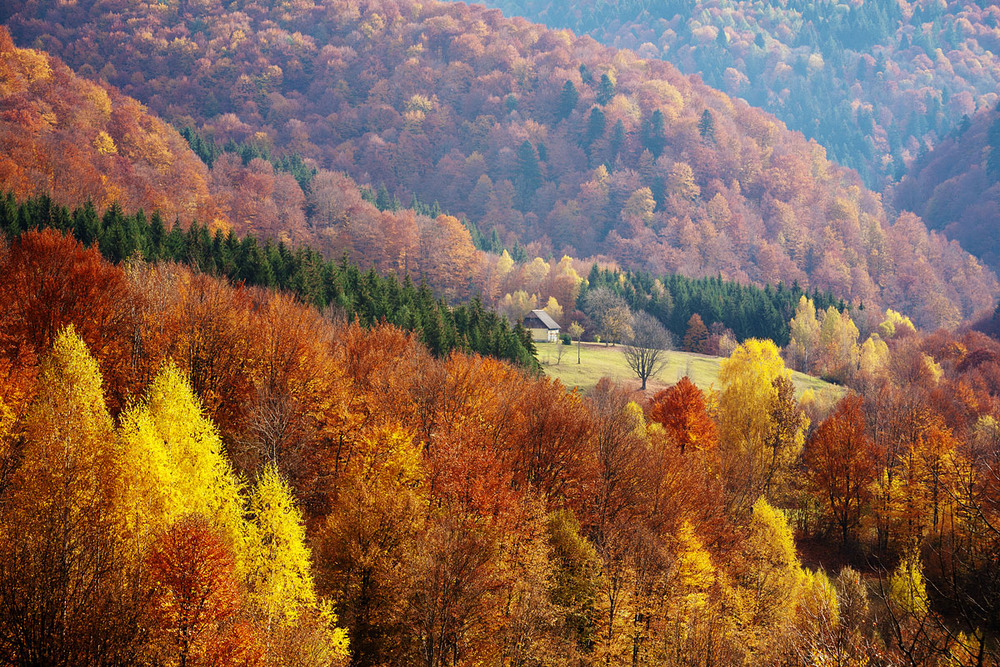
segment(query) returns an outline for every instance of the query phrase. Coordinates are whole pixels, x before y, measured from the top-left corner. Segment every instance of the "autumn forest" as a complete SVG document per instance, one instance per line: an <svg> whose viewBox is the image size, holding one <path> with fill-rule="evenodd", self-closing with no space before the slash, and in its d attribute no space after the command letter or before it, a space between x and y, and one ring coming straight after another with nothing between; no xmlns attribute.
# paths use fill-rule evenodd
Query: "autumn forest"
<svg viewBox="0 0 1000 667"><path fill-rule="evenodd" d="M1000 203L999 14L995 5L931 0L578 2L496 0L496 8L430 0L5 0L0 13L0 666L216 667L588 666L983 667L1000 665ZM580 351L620 361L632 374L574 386L553 378L556 367L589 368ZM532 339L533 310L561 327L547 343ZM683 354L688 367L671 377L664 360Z"/></svg>

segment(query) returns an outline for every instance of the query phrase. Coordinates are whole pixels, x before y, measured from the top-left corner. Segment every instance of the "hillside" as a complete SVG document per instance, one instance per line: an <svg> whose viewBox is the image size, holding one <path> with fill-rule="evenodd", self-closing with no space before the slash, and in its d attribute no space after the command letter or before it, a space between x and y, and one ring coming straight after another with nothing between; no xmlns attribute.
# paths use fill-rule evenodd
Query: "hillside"
<svg viewBox="0 0 1000 667"><path fill-rule="evenodd" d="M795 129L825 146L832 160L860 171L868 186L878 190L898 179L926 147L936 145L963 117L995 104L1000 83L1000 12L995 4L964 0L899 2L891 1L844 2L735 0L675 0L660 3L583 1L569 4L556 0L492 0L486 4L560 28L569 28L609 45L637 50L642 56L666 58L686 73L699 74L708 84L769 111Z"/></svg>
<svg viewBox="0 0 1000 667"><path fill-rule="evenodd" d="M113 667L790 667L794 665L981 667L1000 664L1000 344L1000 312L979 327L916 329L892 304L928 328L994 305L996 276L910 212L899 216L818 148L769 117L659 63L466 5L355 0L3 0L0 11L25 48L17 49L0 26L0 665ZM641 339L660 319L684 349L647 393L634 391L617 346L577 346L533 345L526 330L503 316L544 306L567 326L580 318L597 340ZM1000 120L985 114L897 193L919 205L922 187L934 186L927 215L947 204L947 183L974 169L1000 174ZM836 379L838 386L791 371L790 365Z"/></svg>
<svg viewBox="0 0 1000 667"><path fill-rule="evenodd" d="M186 229L195 220L215 231L258 234L262 238L297 246L311 245L332 258L347 254L362 265L385 273L418 275L440 295L455 299L483 291L483 255L475 250L469 233L454 217L419 215L412 210L380 211L348 176L327 172L317 175L296 160L265 160L266 150L252 140L230 145L209 156L208 166L177 130L107 83L89 81L76 75L57 58L39 51L14 47L7 29L0 25L0 194L11 194L20 199L46 195L56 204L78 209L89 201L99 216L116 203L120 210L158 212L168 229L176 220ZM316 215L325 215L339 223L316 230L306 225L304 195L297 179L305 175L327 199Z"/></svg>
<svg viewBox="0 0 1000 667"><path fill-rule="evenodd" d="M158 209L171 223L176 217L187 223L195 218L212 223L217 211L209 189L208 170L175 130L147 112L143 106L106 85L80 79L58 59L36 50L15 48L6 29L0 26L0 190L22 197L45 194L74 207L90 199L101 209L115 202L129 209Z"/></svg>
<svg viewBox="0 0 1000 667"><path fill-rule="evenodd" d="M931 227L941 231L995 270L1000 269L1000 235L997 230L1000 217L1000 123L996 109L989 109L981 112L959 128L933 150L916 161L894 191L894 203L899 208L912 211L923 217Z"/></svg>
<svg viewBox="0 0 1000 667"><path fill-rule="evenodd" d="M853 302L893 307L912 315L922 327L949 325L992 305L998 287L994 276L910 215L892 218L855 175L827 161L824 151L763 113L680 74L674 67L475 7L458 4L373 2L361 9L347 1L271 6L254 2L166 4L153 13L140 4L115 6L87 0L72 5L9 1L0 12L18 42L46 47L88 76L101 77L145 103L167 121L194 127L218 146L244 143L287 157L298 155L319 172L302 183L264 159L227 153L212 166L228 196L216 195L225 213L240 229L275 237L292 228L291 240L314 236L327 254L350 249L370 262L407 271L412 257L435 257L418 246L418 239L443 236L437 228L399 214L387 221L372 213L360 227L347 212L363 202L329 170L345 170L362 184L385 187L401 201L436 201L451 214L467 216L485 238L495 231L503 246L525 243L532 255L604 256L630 268L698 276L714 275L759 284L783 282L827 291Z"/></svg>
<svg viewBox="0 0 1000 667"><path fill-rule="evenodd" d="M462 666L544 661L558 667L712 664L748 667L823 662L896 665L993 664L997 661L1000 493L996 477L1000 344L980 334L942 332L890 340L890 355L830 411L797 398L775 345L757 340L738 347L720 366L717 396L684 382L649 401L607 381L583 395L497 360L457 352L442 359L396 327L334 320L278 291L234 285L173 263L114 265L70 237L50 229L24 231L0 252L0 664L208 664L218 667ZM809 559L827 569L804 568L798 537L809 540ZM872 609L896 619L891 627L876 622Z"/></svg>

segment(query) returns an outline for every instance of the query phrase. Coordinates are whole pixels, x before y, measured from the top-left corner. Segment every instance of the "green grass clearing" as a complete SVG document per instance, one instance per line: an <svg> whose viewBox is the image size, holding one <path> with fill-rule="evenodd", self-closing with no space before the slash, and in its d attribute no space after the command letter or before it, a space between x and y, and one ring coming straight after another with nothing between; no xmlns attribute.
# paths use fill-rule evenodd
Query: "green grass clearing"
<svg viewBox="0 0 1000 667"><path fill-rule="evenodd" d="M561 381L566 387L589 391L603 376L637 389L641 386L640 382L628 367L620 346L607 346L603 344L585 343L580 348L580 364L577 363L577 345L565 346L561 343L535 343L538 353L538 358L546 374ZM723 358L670 350L667 354L668 364L658 375L647 382L647 395L651 395L664 388L673 385L686 374L700 389L719 388L718 378L719 366ZM846 392L844 388L796 371L792 371L792 378L800 396L806 389L812 389L819 399L821 394L830 393L834 401ZM563 351L561 361L557 358L560 347Z"/></svg>

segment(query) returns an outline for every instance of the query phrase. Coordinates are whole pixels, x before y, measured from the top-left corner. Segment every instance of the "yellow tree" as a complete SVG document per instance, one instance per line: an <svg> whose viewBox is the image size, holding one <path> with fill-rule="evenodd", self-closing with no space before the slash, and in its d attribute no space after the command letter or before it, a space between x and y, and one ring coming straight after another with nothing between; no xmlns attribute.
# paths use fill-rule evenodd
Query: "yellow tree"
<svg viewBox="0 0 1000 667"><path fill-rule="evenodd" d="M878 334L873 334L860 346L859 355L858 368L861 374L870 378L876 376L883 371L887 364L889 357L889 350L887 345Z"/></svg>
<svg viewBox="0 0 1000 667"><path fill-rule="evenodd" d="M909 665L929 664L933 657L942 653L949 640L941 631L942 623L930 606L920 555L916 546L910 546L904 553L897 567L889 577L887 589L880 581L882 597L886 603L885 608L887 619L888 640Z"/></svg>
<svg viewBox="0 0 1000 667"><path fill-rule="evenodd" d="M317 664L337 664L347 660L347 632L335 626L337 620L330 602L318 598L311 570L311 553L306 544L305 528L302 515L295 503L291 489L273 465L267 465L263 470L250 496L248 507L250 518L247 529L246 564L246 587L251 609L265 625L267 651L276 662L290 661L295 662L308 655Z"/></svg>
<svg viewBox="0 0 1000 667"><path fill-rule="evenodd" d="M682 664L683 660L711 654L712 644L712 626L719 615L717 605L712 593L716 582L716 569L709 554L691 522L684 519L677 530L675 561L670 575L665 643L667 653L676 664Z"/></svg>
<svg viewBox="0 0 1000 667"><path fill-rule="evenodd" d="M793 463L802 446L805 421L796 417L796 406L787 384L789 372L785 367L776 345L768 340L750 339L735 349L729 358L721 363L719 377L722 387L718 408L720 456L733 503L747 506L766 490L771 480L780 478L781 469Z"/></svg>
<svg viewBox="0 0 1000 667"><path fill-rule="evenodd" d="M888 339L907 336L911 334L915 333L915 327L910 319L902 314L891 309L887 309L885 319L878 327L881 337Z"/></svg>
<svg viewBox="0 0 1000 667"><path fill-rule="evenodd" d="M842 313L831 305L823 315L819 335L819 345L821 353L817 369L824 375L843 381L847 380L857 368L859 355L858 338L859 332L846 310Z"/></svg>
<svg viewBox="0 0 1000 667"><path fill-rule="evenodd" d="M517 290L512 294L505 294L499 303L498 308L500 312L506 315L510 321L515 322L521 321L532 310L537 307L537 295L529 295L525 290Z"/></svg>
<svg viewBox="0 0 1000 667"><path fill-rule="evenodd" d="M555 297L549 296L544 310L557 322L561 322L563 315L563 308Z"/></svg>
<svg viewBox="0 0 1000 667"><path fill-rule="evenodd" d="M786 349L787 358L793 367L804 372L810 372L817 355L819 343L820 323L817 318L815 305L812 300L802 295L797 306L795 314L789 324L789 343Z"/></svg>
<svg viewBox="0 0 1000 667"><path fill-rule="evenodd" d="M804 577L796 552L792 532L783 513L761 498L754 504L740 563L735 576L735 610L739 626L743 628L748 645L759 657L777 650L780 636L790 628L789 624L794 620L795 605Z"/></svg>
<svg viewBox="0 0 1000 667"><path fill-rule="evenodd" d="M216 427L205 413L186 375L172 363L168 363L153 380L142 403L129 410L123 417L119 434L125 455L136 464L128 485L128 505L134 514L133 522L139 534L147 536L164 530L180 517L187 515L199 515L210 521L222 535L239 560L244 551L244 524L240 485L227 459Z"/></svg>
<svg viewBox="0 0 1000 667"><path fill-rule="evenodd" d="M276 621L286 624L294 623L302 609L314 605L317 600L310 568L310 553L305 543L305 530L301 513L295 505L291 490L274 467L268 464L264 469L251 494L249 505L251 520L248 527L247 564L248 585L252 602L264 616L269 627Z"/></svg>
<svg viewBox="0 0 1000 667"><path fill-rule="evenodd" d="M793 485L791 478L796 476L792 469L803 449L805 434L810 422L803 409L795 397L795 386L786 373L776 378L772 383L776 392L769 411L771 426L766 453L768 457L764 470L764 492L769 498Z"/></svg>
<svg viewBox="0 0 1000 667"><path fill-rule="evenodd" d="M71 325L55 337L52 351L40 366L36 397L24 420L22 462L0 504L0 635L0 664L107 664L137 651L141 612L140 591L129 590L135 563L120 536L122 525L117 507L121 480L121 461L115 450L111 420L106 409L97 363Z"/></svg>
<svg viewBox="0 0 1000 667"><path fill-rule="evenodd" d="M796 602L796 617L789 640L789 651L804 659L805 664L827 665L827 657L831 655L831 649L836 643L836 636L840 621L839 603L836 589L823 570L812 571L803 570L801 584ZM831 664L845 664L842 662L834 662Z"/></svg>
<svg viewBox="0 0 1000 667"><path fill-rule="evenodd" d="M168 529L178 517L181 502L176 471L176 465L168 444L158 435L155 424L146 405L137 405L122 413L118 436L123 456L130 464L132 472L125 481L122 500L127 519L129 536L136 541L137 548L144 552L160 533Z"/></svg>

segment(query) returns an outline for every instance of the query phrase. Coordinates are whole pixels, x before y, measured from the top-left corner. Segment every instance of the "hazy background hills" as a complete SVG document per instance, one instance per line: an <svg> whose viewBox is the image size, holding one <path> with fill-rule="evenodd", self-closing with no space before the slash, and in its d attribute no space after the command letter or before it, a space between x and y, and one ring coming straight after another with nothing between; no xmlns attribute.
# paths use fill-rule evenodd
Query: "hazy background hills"
<svg viewBox="0 0 1000 667"><path fill-rule="evenodd" d="M691 0L604 2L596 0L569 3L558 0L494 0L486 4L557 27L566 27L610 45L635 50L644 57L663 57L688 74L699 74L708 84L765 109L825 147L834 161L857 170L870 188L879 189L902 176L911 161L945 137L967 115L996 104L1000 70L1000 11L994 3L932 0L841 2L793 1L779 2L712 0L697 3Z"/></svg>
<svg viewBox="0 0 1000 667"><path fill-rule="evenodd" d="M382 0L361 7L347 2L256 3L176 3L149 7L122 3L5 3L2 17L19 43L47 49L87 77L108 81L178 127L194 128L209 163L219 222L282 238L315 240L329 253L348 251L363 261L400 272L420 251L421 237L455 235L396 213L393 230L372 210L361 223L346 212L361 208L361 197L332 172L343 171L372 188L383 186L404 204L415 197L467 218L480 236L494 236L503 248L525 243L531 255L605 256L629 267L765 283L797 281L860 303L890 305L914 315L922 326L950 324L992 305L997 288L994 276L909 214L897 217L853 173L827 161L824 149L791 132L772 117L680 74L673 66L477 7L440 3L399 3Z"/></svg>

